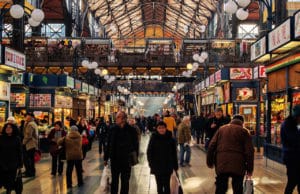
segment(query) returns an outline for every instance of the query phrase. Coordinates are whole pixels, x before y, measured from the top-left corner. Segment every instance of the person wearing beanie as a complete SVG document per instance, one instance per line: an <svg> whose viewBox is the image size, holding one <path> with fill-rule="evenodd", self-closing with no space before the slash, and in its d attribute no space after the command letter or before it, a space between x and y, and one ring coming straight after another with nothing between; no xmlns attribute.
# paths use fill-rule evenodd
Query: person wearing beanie
<svg viewBox="0 0 300 194"><path fill-rule="evenodd" d="M253 172L254 164L254 149L252 144L252 140L248 130L243 127L244 119L242 115L236 115L229 124L224 125L217 130L210 143L208 148L207 157L207 166L211 168L215 167L216 175L216 193L226 193L228 186L228 181L231 176L233 184L232 185L233 193L243 193L243 182L244 176L251 176Z"/></svg>
<svg viewBox="0 0 300 194"><path fill-rule="evenodd" d="M287 172L287 179L288 179L287 183L284 194L292 194L295 187L297 186L298 192L299 194L300 192L300 173L299 175L300 169L300 115L300 105L295 105L292 110L292 115L291 115L285 119L281 126L281 137L283 152L283 161L286 166Z"/></svg>
<svg viewBox="0 0 300 194"><path fill-rule="evenodd" d="M67 165L67 170L66 174L67 184L67 189L72 188L72 173L74 166L75 166L77 177L78 187L80 187L83 185L82 168L82 161L83 157L82 148L82 138L79 132L78 131L78 127L74 125L70 127L71 130L66 137L63 138L58 141L58 145L63 146L65 146Z"/></svg>

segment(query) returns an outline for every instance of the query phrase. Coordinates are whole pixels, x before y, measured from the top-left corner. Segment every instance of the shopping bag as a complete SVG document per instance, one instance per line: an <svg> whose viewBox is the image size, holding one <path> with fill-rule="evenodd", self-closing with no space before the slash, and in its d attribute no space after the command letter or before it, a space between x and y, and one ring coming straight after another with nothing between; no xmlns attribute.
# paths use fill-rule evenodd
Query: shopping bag
<svg viewBox="0 0 300 194"><path fill-rule="evenodd" d="M253 184L253 180L250 178L246 178L246 180L244 182L243 190L243 194L252 194L254 193Z"/></svg>
<svg viewBox="0 0 300 194"><path fill-rule="evenodd" d="M171 176L170 181L170 194L183 194L183 190L179 179L178 174L174 171Z"/></svg>
<svg viewBox="0 0 300 194"><path fill-rule="evenodd" d="M100 183L100 189L101 193L105 194L109 194L110 192L111 182L112 178L111 171L110 167L108 165L104 167Z"/></svg>
<svg viewBox="0 0 300 194"><path fill-rule="evenodd" d="M41 151L39 150L35 150L34 157L34 162L36 163L40 161L41 159Z"/></svg>

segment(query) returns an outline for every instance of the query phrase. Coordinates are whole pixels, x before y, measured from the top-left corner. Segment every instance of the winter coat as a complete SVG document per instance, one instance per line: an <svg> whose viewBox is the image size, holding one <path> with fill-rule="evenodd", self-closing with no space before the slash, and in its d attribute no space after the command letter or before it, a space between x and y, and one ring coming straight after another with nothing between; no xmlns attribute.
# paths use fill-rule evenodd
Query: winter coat
<svg viewBox="0 0 300 194"><path fill-rule="evenodd" d="M153 133L150 139L149 144L147 150L147 157L151 171L151 174L160 175L170 175L173 171L174 170L178 170L178 163L177 154L176 143L174 139L172 137L172 133L168 131L167 131L165 135L161 135L157 132Z"/></svg>
<svg viewBox="0 0 300 194"><path fill-rule="evenodd" d="M99 123L96 128L96 132L98 137L101 141L107 142L108 135L108 131L109 129L107 125L103 122L101 123Z"/></svg>
<svg viewBox="0 0 300 194"><path fill-rule="evenodd" d="M53 128L50 132L47 138L49 143L49 150L50 154L55 156L56 155L58 154L58 141L59 139L64 137L66 136L66 132L65 131L61 129L62 130L57 131Z"/></svg>
<svg viewBox="0 0 300 194"><path fill-rule="evenodd" d="M211 168L214 164L217 175L223 173L230 173L241 176L245 175L245 171L251 173L253 172L254 154L254 149L252 143L251 137L247 129L243 128L241 121L237 120L232 120L229 124L222 126L216 133L212 139L209 145L207 155L207 165Z"/></svg>
<svg viewBox="0 0 300 194"><path fill-rule="evenodd" d="M177 130L178 138L178 143L181 144L188 143L191 139L191 133L190 126L186 125L185 123L181 123L178 127L178 132Z"/></svg>
<svg viewBox="0 0 300 194"><path fill-rule="evenodd" d="M108 159L110 159L112 168L121 167L129 167L130 165L130 153L135 152L138 156L139 150L138 136L135 128L126 123L124 127L122 128L116 125L110 129L109 134L108 142L108 146L104 153L104 161L108 161Z"/></svg>
<svg viewBox="0 0 300 194"><path fill-rule="evenodd" d="M293 163L299 165L300 163L300 130L297 129L297 124L296 120L292 117L291 116L287 118L286 118L284 122L282 123L281 128L281 138L283 149L283 160L285 164L289 164Z"/></svg>
<svg viewBox="0 0 300 194"><path fill-rule="evenodd" d="M38 145L38 138L37 133L38 131L36 123L33 121L29 121L31 122L26 122L24 128L24 132L23 145L25 145L27 151L28 150L33 149L37 149Z"/></svg>
<svg viewBox="0 0 300 194"><path fill-rule="evenodd" d="M207 127L206 127L207 129L206 134L207 134L206 136L210 139L212 138L218 129L222 126L226 124L228 124L229 121L224 117L222 115L222 117L218 119L215 117L209 119L207 123ZM211 126L214 122L216 125L216 127L212 128L211 127Z"/></svg>
<svg viewBox="0 0 300 194"><path fill-rule="evenodd" d="M176 127L176 123L174 118L170 116L166 116L168 117L164 117L163 121L166 123L167 127L168 130L172 132L173 132L173 131Z"/></svg>
<svg viewBox="0 0 300 194"><path fill-rule="evenodd" d="M66 157L66 160L81 160L83 159L82 146L82 138L78 131L71 131L65 138L61 138L58 142L58 144L62 146L65 142Z"/></svg>

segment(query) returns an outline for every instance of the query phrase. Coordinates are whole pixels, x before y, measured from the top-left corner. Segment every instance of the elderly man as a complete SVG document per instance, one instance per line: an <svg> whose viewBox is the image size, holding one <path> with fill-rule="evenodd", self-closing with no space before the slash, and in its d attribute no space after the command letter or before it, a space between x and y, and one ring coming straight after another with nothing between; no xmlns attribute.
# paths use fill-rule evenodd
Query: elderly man
<svg viewBox="0 0 300 194"><path fill-rule="evenodd" d="M34 158L35 150L37 149L38 145L37 129L37 125L34 120L34 114L29 112L25 114L24 138L23 140L24 156L24 162L25 170L24 177L34 177L35 175L35 167Z"/></svg>
<svg viewBox="0 0 300 194"><path fill-rule="evenodd" d="M131 167L136 164L139 151L138 148L138 138L137 131L131 126L127 122L127 116L125 112L119 111L116 115L116 126L112 127L110 131L109 130L108 147L104 153L104 157L105 165L107 165L108 158L110 159L111 165L112 178L111 189L111 194L118 194L119 178L121 174L121 194L128 194L129 190L129 181L131 173Z"/></svg>
<svg viewBox="0 0 300 194"><path fill-rule="evenodd" d="M188 116L184 116L182 122L179 124L178 129L178 143L180 146L180 166L183 167L186 165L191 166L190 164L191 152L190 144L191 138L191 132L190 125L191 127L190 121L190 117Z"/></svg>
<svg viewBox="0 0 300 194"><path fill-rule="evenodd" d="M227 125L222 126L215 134L212 139L209 145L207 155L207 166L212 169L214 165L217 174L216 181L216 194L226 194L228 187L228 180L230 176L232 179L232 186L234 194L239 194L243 193L243 183L244 175L251 176L253 171L254 161L254 149L252 144L251 137L248 130L243 127L244 118L240 115L236 115L231 122Z"/></svg>

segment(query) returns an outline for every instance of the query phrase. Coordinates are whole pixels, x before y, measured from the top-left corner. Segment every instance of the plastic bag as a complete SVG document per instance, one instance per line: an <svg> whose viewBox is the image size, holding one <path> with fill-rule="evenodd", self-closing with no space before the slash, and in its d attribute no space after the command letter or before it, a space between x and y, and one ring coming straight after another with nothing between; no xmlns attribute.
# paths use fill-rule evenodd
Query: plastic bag
<svg viewBox="0 0 300 194"><path fill-rule="evenodd" d="M100 183L100 189L101 193L105 194L109 194L111 189L111 182L112 178L111 171L110 167L108 165L104 167Z"/></svg>
<svg viewBox="0 0 300 194"><path fill-rule="evenodd" d="M254 192L253 185L253 181L250 177L248 180L247 178L244 182L243 190L243 194L253 194Z"/></svg>
<svg viewBox="0 0 300 194"><path fill-rule="evenodd" d="M183 194L183 189L182 189L180 181L176 172L174 170L173 172L170 179L170 194Z"/></svg>

